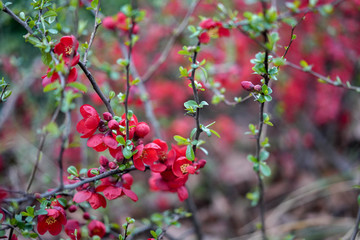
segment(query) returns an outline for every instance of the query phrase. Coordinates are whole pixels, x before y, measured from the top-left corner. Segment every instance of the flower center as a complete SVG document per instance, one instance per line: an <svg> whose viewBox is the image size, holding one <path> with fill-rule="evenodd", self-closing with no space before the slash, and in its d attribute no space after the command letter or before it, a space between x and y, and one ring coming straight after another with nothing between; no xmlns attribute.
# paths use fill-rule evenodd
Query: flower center
<svg viewBox="0 0 360 240"><path fill-rule="evenodd" d="M56 219L52 217L48 217L46 220L46 223L49 225L51 225L55 223L56 221Z"/></svg>
<svg viewBox="0 0 360 240"><path fill-rule="evenodd" d="M67 46L65 49L66 56L67 55L71 55L73 50L71 46Z"/></svg>
<svg viewBox="0 0 360 240"><path fill-rule="evenodd" d="M189 164L184 164L180 166L180 169L183 174L186 174L188 172L186 168L191 165Z"/></svg>

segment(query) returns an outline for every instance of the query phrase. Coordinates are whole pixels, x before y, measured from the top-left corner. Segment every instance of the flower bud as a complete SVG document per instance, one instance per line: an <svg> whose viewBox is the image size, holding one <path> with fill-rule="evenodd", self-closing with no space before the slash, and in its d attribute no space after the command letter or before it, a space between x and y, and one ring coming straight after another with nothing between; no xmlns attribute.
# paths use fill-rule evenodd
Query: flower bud
<svg viewBox="0 0 360 240"><path fill-rule="evenodd" d="M118 130L119 128L119 123L115 120L110 120L108 123L108 127L113 130Z"/></svg>
<svg viewBox="0 0 360 240"><path fill-rule="evenodd" d="M198 164L199 168L203 168L206 164L206 160L202 159L198 161Z"/></svg>
<svg viewBox="0 0 360 240"><path fill-rule="evenodd" d="M109 160L104 156L100 156L99 161L100 165L105 168L108 167Z"/></svg>
<svg viewBox="0 0 360 240"><path fill-rule="evenodd" d="M255 85L254 88L255 91L260 92L261 92L262 88L262 86L260 85Z"/></svg>
<svg viewBox="0 0 360 240"><path fill-rule="evenodd" d="M90 214L87 212L86 211L83 215L83 217L85 220L89 220L90 218Z"/></svg>
<svg viewBox="0 0 360 240"><path fill-rule="evenodd" d="M135 129L135 135L139 138L143 138L150 132L150 128L148 124L144 122L139 122L141 123L138 123Z"/></svg>
<svg viewBox="0 0 360 240"><path fill-rule="evenodd" d="M102 24L104 27L105 28L111 30L115 30L116 24L116 23L113 18L113 17L108 16L106 17L102 20Z"/></svg>
<svg viewBox="0 0 360 240"><path fill-rule="evenodd" d="M254 90L254 86L252 82L248 81L242 81L241 84L243 88L247 91L252 91Z"/></svg>
<svg viewBox="0 0 360 240"><path fill-rule="evenodd" d="M72 213L76 211L77 210L77 206L76 205L72 205L68 208L69 212L71 212Z"/></svg>
<svg viewBox="0 0 360 240"><path fill-rule="evenodd" d="M114 162L109 162L109 168L112 169L116 169L117 168L117 164Z"/></svg>
<svg viewBox="0 0 360 240"><path fill-rule="evenodd" d="M95 177L96 175L95 176L94 171L98 171L98 169L96 168L92 168L88 170L87 175L89 177Z"/></svg>
<svg viewBox="0 0 360 240"><path fill-rule="evenodd" d="M108 121L112 120L112 116L111 113L107 112L104 112L103 115L104 120Z"/></svg>

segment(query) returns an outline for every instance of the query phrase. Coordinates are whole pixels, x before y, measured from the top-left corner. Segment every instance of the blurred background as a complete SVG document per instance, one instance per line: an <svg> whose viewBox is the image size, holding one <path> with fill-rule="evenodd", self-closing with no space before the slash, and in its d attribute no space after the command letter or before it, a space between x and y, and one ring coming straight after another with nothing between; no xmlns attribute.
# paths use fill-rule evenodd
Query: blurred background
<svg viewBox="0 0 360 240"><path fill-rule="evenodd" d="M271 177L265 178L266 221L269 234L277 239L293 236L297 239L336 239L351 234L358 208L357 193L353 186L359 183L360 129L360 93L321 83L311 74L286 66L281 66L278 81L272 82L273 98L266 110L275 126L265 128L271 146L268 163L273 171ZM258 208L253 206L248 198L257 186L257 178L246 155L255 153L255 139L246 134L249 123L258 124L259 104L251 99L235 105L226 104L223 100L233 102L234 97L246 97L249 93L241 88L241 81L261 82L253 73L251 59L262 50L258 43L234 28L228 38L212 39L209 44L203 46L198 59L205 59L209 77L204 84L206 91L200 93L200 98L210 104L201 113L201 123L206 124L216 121L213 127L222 138L202 136L209 154L198 153L198 157L207 160L207 164L198 176L190 176L188 186L198 208L198 214L206 239L260 239L258 233L253 233L259 220ZM4 77L13 93L6 102L0 103L0 178L2 187L16 191L24 191L36 159L41 130L48 123L55 108L55 97L50 93L43 93L41 76L46 75L47 67L42 63L40 51L24 40L25 30L5 13L0 13L0 77ZM326 77L360 87L359 61L360 47L360 1L339 2L330 12L307 13L304 20L295 28L296 37L286 58L297 65L303 60L312 66L312 70ZM187 86L189 82L179 76L178 66L188 66L188 59L176 53L185 45L190 46L196 44L197 38L188 38L192 34L186 29L176 38L166 59L144 84L147 90L147 95L136 86L131 88L130 105L139 120L149 122L145 114L144 100L150 99L156 117L160 124L161 138L174 145L173 135L188 137L195 126L194 118L185 115L183 103L192 98L192 90ZM146 11L145 20L139 24L139 39L133 50L133 61L138 75L143 76L161 55L176 29L189 11L192 1L176 0L142 1L138 0L138 7ZM108 216L110 222L122 224L127 215L139 220L153 213L176 207L187 207L178 200L176 194L149 191L148 181L150 173L134 172L134 191L139 195L139 201L135 203L126 198L108 202L108 208L94 211L99 217ZM90 70L106 95L112 90L117 94L125 91L124 74L115 61L123 57L121 45L126 37L100 26L89 57ZM81 119L79 108L82 104L89 104L95 107L99 113L106 112L105 107L80 69L78 81L88 86L89 91L76 101L72 115L72 127L69 146L64 155L65 166L75 165L78 169L97 167L100 154L86 146L86 140L81 139L75 128L77 122ZM75 1L53 1L57 7L63 7L53 25L60 33L52 38L59 39L64 35L75 35L81 44L88 40L93 27L93 14L83 6L77 9ZM31 192L42 192L56 186L56 158L60 148L59 130L49 135L45 143L43 155ZM223 20L216 5L218 1L203 1L199 3L188 20L190 25L199 26L200 16ZM245 11L261 12L260 2L249 0L222 1L227 8L238 11L241 19ZM290 39L291 26L280 22L278 30L280 38L276 51L281 56ZM103 1L101 5L103 16L114 16L127 1ZM191 220L183 220L181 228L171 227L168 232L178 239L194 239L187 232L191 227ZM15 1L9 6L16 13L32 14L29 1ZM289 12L283 1L274 2L279 12ZM115 99L112 104L118 116L125 110ZM158 138L153 127L149 140ZM300 8L306 8L309 1L300 1ZM301 20L303 14L294 14L294 19ZM74 213L70 218L81 219L81 215ZM319 6L333 1L318 1ZM197 79L205 79L200 70ZM63 116L58 119L60 125Z"/></svg>

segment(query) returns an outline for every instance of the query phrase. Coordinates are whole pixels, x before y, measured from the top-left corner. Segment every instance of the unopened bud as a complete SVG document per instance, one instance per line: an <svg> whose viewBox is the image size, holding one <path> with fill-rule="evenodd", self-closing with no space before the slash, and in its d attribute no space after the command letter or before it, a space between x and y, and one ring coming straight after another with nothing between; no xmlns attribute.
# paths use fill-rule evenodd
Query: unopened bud
<svg viewBox="0 0 360 240"><path fill-rule="evenodd" d="M242 81L241 84L243 88L247 91L252 91L254 90L254 86L252 82L248 81Z"/></svg>

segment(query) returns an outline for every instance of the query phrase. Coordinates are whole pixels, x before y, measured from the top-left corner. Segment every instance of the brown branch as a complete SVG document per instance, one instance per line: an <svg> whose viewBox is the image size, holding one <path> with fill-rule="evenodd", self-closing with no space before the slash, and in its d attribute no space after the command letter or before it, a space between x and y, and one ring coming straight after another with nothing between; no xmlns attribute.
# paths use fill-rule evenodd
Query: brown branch
<svg viewBox="0 0 360 240"><path fill-rule="evenodd" d="M78 64L83 71L93 87L93 88L95 91L99 96L105 105L108 110L113 116L115 115L113 110L110 104L110 100L105 97L105 96L102 92L100 88L97 84L96 81L90 72L84 64L80 60Z"/></svg>

